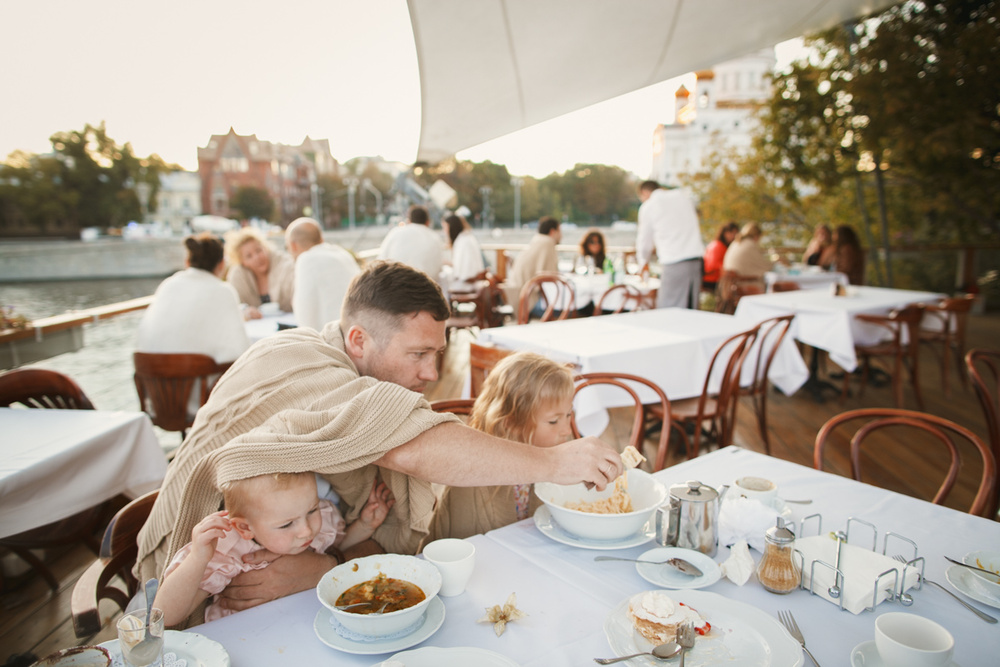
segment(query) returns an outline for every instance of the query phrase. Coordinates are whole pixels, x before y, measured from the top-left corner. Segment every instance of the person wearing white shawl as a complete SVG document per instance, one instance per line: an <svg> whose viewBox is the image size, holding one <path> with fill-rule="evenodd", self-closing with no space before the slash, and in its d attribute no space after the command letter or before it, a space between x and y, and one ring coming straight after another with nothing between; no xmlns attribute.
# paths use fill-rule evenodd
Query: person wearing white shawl
<svg viewBox="0 0 1000 667"><path fill-rule="evenodd" d="M467 427L452 415L435 413L420 393L437 375L436 357L445 347L444 329L449 309L438 287L427 275L396 262L373 262L350 284L341 320L327 325L322 332L289 329L252 345L221 378L171 464L150 516L139 535L136 574L142 581L160 574L173 553L189 540L192 525L220 507L219 483L272 472L318 471L330 481L346 506L345 519L351 522L364 504L360 490L378 474L396 496L396 504L374 539L357 553L385 550L411 553L427 533L435 506L430 481L458 487L548 481L565 484L588 481L602 488L618 475L622 465L617 451L594 438L578 439L554 448L542 449L489 436ZM314 586L322 574L342 560L342 556L308 553L278 558L263 552L270 566L240 575L222 595L228 608L242 609Z"/></svg>

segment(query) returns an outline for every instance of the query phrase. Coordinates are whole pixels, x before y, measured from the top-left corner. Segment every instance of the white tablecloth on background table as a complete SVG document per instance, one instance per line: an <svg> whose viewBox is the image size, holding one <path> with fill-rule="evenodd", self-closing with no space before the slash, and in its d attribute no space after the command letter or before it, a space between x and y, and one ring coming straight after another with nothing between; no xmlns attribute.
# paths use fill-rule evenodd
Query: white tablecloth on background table
<svg viewBox="0 0 1000 667"><path fill-rule="evenodd" d="M447 612L441 629L418 646L474 646L498 652L526 667L582 666L592 664L592 658L612 656L603 628L608 613L632 594L656 588L640 577L631 562L594 562L593 556L603 554L635 558L656 545L652 543L627 549L604 551L579 549L549 540L529 519L471 539L477 548L475 571L464 594L442 599ZM694 478L718 488L745 474L762 476L775 480L783 497L814 500L813 504L793 506L792 520L798 521L808 514L821 513L824 531L843 529L849 516L874 522L881 534L890 529L915 540L927 562L926 576L946 585L944 554L958 558L967 551L1000 543L1000 524L777 459L731 447L671 467L655 475L668 487ZM777 610L792 610L813 654L826 667L849 664L851 648L874 637L874 619L883 612L903 611L929 617L947 628L956 638L955 663L966 666L995 664L1000 645L1000 631L975 617L942 592L930 586L911 591L916 602L910 607L885 602L873 611L855 615L801 589L784 596L767 593L754 578L740 588L724 578L704 590L754 606L772 618ZM221 643L230 653L234 667L335 664L366 667L387 659L389 655L350 655L326 646L313 634L313 621L321 607L313 589L191 629ZM497 639L490 624L475 622L489 605L502 604L511 592L517 592L518 607L529 616L508 626L505 634ZM728 557L728 549L720 548L718 563ZM978 605L989 613L1000 616L1000 611Z"/></svg>
<svg viewBox="0 0 1000 667"><path fill-rule="evenodd" d="M293 327L297 326L297 322L293 313L278 312L280 313L273 315L267 315L259 319L248 320L244 322L245 329L250 342L254 343L277 332L279 323Z"/></svg>
<svg viewBox="0 0 1000 667"><path fill-rule="evenodd" d="M0 460L0 538L59 520L109 499L121 493L134 497L158 487L166 473L166 458L146 413L90 410L25 409L0 408L0 432L3 442Z"/></svg>
<svg viewBox="0 0 1000 667"><path fill-rule="evenodd" d="M772 292L774 283L779 281L797 283L800 289L808 289L835 284L847 286L849 282L848 277L843 272L825 271L818 267L794 268L783 271L770 271L765 274L766 292Z"/></svg>
<svg viewBox="0 0 1000 667"><path fill-rule="evenodd" d="M901 308L913 303L935 303L944 296L939 293L860 286L849 288L849 296L834 296L825 288L745 296L741 298L736 310L736 317L755 322L780 315L795 314L790 335L803 343L829 352L831 359L843 369L852 371L858 366L854 345L872 345L888 336L886 328L857 321L855 315L862 314L884 315L897 308Z"/></svg>
<svg viewBox="0 0 1000 667"><path fill-rule="evenodd" d="M628 373L642 377L658 385L671 401L701 395L710 361L717 347L727 338L748 328L748 321L720 313L676 308L669 308L532 324L485 329L480 332L479 341L510 349L536 351L556 360L574 363L581 373L602 372ZM633 404L622 390L597 387L580 392L575 406L577 422L582 433L599 435L607 425L606 408ZM808 379L808 370L791 338L787 335L770 369L769 379L786 394L793 394ZM753 377L757 349L744 365L744 383L749 384ZM647 403L655 400L655 395L647 389L639 387L640 398ZM717 391L724 368L717 364L712 384Z"/></svg>

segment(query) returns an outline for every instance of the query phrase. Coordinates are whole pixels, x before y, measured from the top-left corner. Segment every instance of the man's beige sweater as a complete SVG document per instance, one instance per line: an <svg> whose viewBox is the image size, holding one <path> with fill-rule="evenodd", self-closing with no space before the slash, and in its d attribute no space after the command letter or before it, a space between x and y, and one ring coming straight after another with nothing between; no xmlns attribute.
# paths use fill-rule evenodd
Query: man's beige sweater
<svg viewBox="0 0 1000 667"><path fill-rule="evenodd" d="M155 505L138 538L139 551L135 572L140 581L159 576L174 553L191 539L191 529L200 519L221 507L220 483L273 472L315 471L326 475L349 509L345 517L349 522L358 516L378 471L395 496L396 504L387 520L373 536L388 551L414 552L421 538L427 534L434 509L434 496L430 484L390 470L369 465L387 451L410 440L433 426L458 419L453 415L434 413L422 395L388 382L361 376L344 350L344 341L337 322L332 322L320 334L310 329L289 330L260 341L241 356L216 384L206 405L199 410L193 427L169 467Z"/></svg>

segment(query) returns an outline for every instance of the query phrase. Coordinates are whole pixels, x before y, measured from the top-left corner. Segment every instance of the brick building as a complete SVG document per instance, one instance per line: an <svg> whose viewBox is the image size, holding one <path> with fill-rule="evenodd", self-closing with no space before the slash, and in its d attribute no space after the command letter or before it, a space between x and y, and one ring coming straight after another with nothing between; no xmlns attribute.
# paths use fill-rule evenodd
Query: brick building
<svg viewBox="0 0 1000 667"><path fill-rule="evenodd" d="M314 201L316 177L323 174L336 174L338 166L330 151L329 140L315 140L307 137L298 147L260 140L254 135L239 135L231 127L227 135L212 135L206 147L198 147L199 174L201 178L201 204L203 213L228 217L236 217L230 206L231 198L240 187L255 187L268 191L275 205L273 221L283 226L303 214L306 207L316 208Z"/></svg>

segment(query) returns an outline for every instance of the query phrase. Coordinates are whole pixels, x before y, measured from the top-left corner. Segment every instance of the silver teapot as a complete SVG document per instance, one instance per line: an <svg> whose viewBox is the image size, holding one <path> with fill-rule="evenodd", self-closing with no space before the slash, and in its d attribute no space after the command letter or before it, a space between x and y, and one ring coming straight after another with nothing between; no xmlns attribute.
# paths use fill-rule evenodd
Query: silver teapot
<svg viewBox="0 0 1000 667"><path fill-rule="evenodd" d="M728 489L728 484L719 491L698 481L689 481L683 484L673 485L669 490L669 505L662 508L659 517L660 524L658 534L661 544L697 550L711 557L716 556L718 540L718 514L723 497Z"/></svg>

